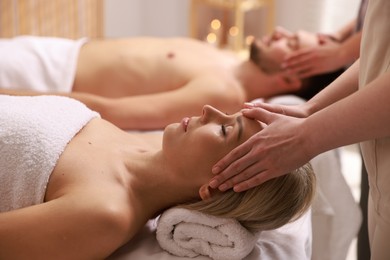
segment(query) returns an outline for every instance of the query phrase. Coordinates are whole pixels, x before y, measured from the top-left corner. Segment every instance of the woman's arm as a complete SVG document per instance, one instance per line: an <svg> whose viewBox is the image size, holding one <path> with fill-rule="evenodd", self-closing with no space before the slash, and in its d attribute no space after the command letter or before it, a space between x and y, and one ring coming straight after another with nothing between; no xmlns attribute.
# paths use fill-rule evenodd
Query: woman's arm
<svg viewBox="0 0 390 260"><path fill-rule="evenodd" d="M341 75L328 86L321 91L312 98L304 105L308 116L338 101L350 95L358 90L359 66L360 63L358 59L356 62Z"/></svg>
<svg viewBox="0 0 390 260"><path fill-rule="evenodd" d="M245 104L245 108L250 108L257 107L265 109L271 112L276 113L287 115L300 118L307 117L332 104L350 95L358 90L358 81L359 65L359 61L356 61L350 68L341 75L333 82L328 86L308 101L302 104L293 106L289 105L284 105L261 103L252 104L250 103Z"/></svg>
<svg viewBox="0 0 390 260"><path fill-rule="evenodd" d="M331 34L330 34L332 37L333 38L340 42L343 42L355 33L357 23L357 19L354 19L352 20L343 26L338 30Z"/></svg>
<svg viewBox="0 0 390 260"><path fill-rule="evenodd" d="M389 86L390 78L390 72L386 72L363 88L349 96L318 112L307 118L305 125L307 126L307 132L309 139L306 143L310 144L310 150L314 155L338 147L363 141L390 136L390 122L389 118L390 110L390 90ZM321 135L313 134L312 131L320 131Z"/></svg>
<svg viewBox="0 0 390 260"><path fill-rule="evenodd" d="M362 31L359 31L354 34L347 39L342 42L340 47L339 50L341 53L339 57L340 57L341 61L343 64L343 66L346 66L352 63L358 59L360 55L360 47L362 35Z"/></svg>
<svg viewBox="0 0 390 260"><path fill-rule="evenodd" d="M305 119L301 119L270 112L262 109L252 109L243 112L246 116L254 118L268 124L264 129L252 137L245 143L232 151L224 158L216 164L213 172L218 174L210 184L214 189L223 183L227 184L220 188L225 189L235 186L235 190L241 191L260 184L270 179L284 174L301 166L315 156L328 150L350 144L372 139L390 136L390 121L388 120L390 111L390 89L387 84L390 80L390 71L384 74L360 90L346 96L353 88L351 83L358 81L350 76L357 73L357 64L355 64L343 78L344 85L336 85L315 97L316 101L315 113Z"/></svg>
<svg viewBox="0 0 390 260"><path fill-rule="evenodd" d="M235 112L242 106L243 100L234 84L237 84L217 76L207 75L195 79L178 89L154 94L126 97L115 99L106 99L105 110L99 111L103 118L111 122L124 129L152 130L165 128L169 124L178 122L186 116L199 114L205 104L209 104L229 113Z"/></svg>
<svg viewBox="0 0 390 260"><path fill-rule="evenodd" d="M103 259L113 252L118 247L125 242L124 238L126 229L123 225L119 212L114 209L95 203L91 200L87 200L76 197L71 197L67 198L61 198L41 204L0 214L0 259Z"/></svg>

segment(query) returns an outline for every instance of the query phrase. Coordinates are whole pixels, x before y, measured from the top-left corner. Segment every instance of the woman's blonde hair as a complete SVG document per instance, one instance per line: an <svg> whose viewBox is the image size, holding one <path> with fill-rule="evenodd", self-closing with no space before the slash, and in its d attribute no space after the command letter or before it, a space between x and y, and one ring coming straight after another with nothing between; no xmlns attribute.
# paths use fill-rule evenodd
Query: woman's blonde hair
<svg viewBox="0 0 390 260"><path fill-rule="evenodd" d="M214 195L209 199L185 205L181 206L191 210L196 210L206 214L222 217L233 218L240 222L244 227L253 232L278 228L289 222L298 218L308 210L315 194L316 179L310 164L307 164L302 167L290 173L270 180L258 186L243 192L237 193L231 189L225 192Z"/></svg>

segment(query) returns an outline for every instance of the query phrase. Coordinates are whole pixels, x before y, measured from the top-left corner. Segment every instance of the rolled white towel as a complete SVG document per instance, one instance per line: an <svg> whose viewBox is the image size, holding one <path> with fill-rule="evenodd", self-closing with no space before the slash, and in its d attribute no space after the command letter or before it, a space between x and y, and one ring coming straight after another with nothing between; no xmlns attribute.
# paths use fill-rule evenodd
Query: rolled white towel
<svg viewBox="0 0 390 260"><path fill-rule="evenodd" d="M195 257L201 255L207 256L215 260L235 260L242 259L248 255L253 249L257 240L257 236L246 229L235 219L222 218L204 214L199 212L181 208L171 208L164 212L158 220L156 236L158 242L163 249L174 255L184 257Z"/></svg>

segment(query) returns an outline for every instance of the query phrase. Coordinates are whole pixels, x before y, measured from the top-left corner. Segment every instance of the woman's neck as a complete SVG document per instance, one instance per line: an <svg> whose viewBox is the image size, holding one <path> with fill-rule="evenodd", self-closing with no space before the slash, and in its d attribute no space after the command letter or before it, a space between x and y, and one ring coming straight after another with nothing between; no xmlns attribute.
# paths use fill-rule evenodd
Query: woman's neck
<svg viewBox="0 0 390 260"><path fill-rule="evenodd" d="M127 155L125 164L127 170L125 178L130 200L134 211L148 219L154 217L165 209L176 205L197 197L197 190L192 183L186 183L176 174L173 171L165 161L161 151L156 152L154 151L132 151Z"/></svg>

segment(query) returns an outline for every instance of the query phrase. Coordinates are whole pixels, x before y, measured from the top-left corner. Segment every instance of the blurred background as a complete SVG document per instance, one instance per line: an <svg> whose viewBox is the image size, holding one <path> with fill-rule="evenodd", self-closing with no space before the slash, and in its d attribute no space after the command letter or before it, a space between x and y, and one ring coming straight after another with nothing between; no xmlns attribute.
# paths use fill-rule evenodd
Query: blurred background
<svg viewBox="0 0 390 260"><path fill-rule="evenodd" d="M219 0L0 0L0 37L10 37L25 34L66 37L70 38L89 37L105 37L150 36L168 37L173 36L190 36L204 39L210 31L211 22L216 19L220 22L219 36L224 35L226 43L230 28L235 27L231 33L233 37L239 35L241 39L250 36L261 36L270 31L274 26L279 25L291 30L303 29L314 32L331 32L356 16L359 2L358 0Z"/></svg>

